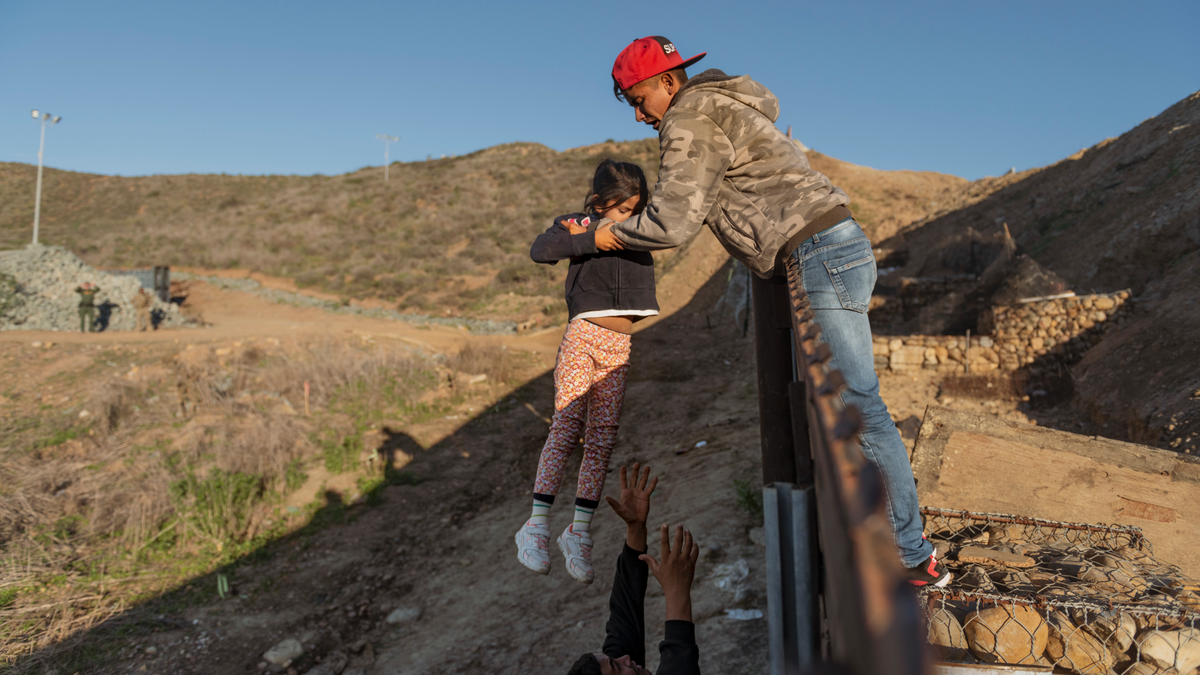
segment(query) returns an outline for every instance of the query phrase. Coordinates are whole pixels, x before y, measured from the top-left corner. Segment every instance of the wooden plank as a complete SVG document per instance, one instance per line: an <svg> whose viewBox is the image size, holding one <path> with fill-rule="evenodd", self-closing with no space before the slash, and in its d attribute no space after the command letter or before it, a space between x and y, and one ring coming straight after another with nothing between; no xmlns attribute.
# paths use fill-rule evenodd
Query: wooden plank
<svg viewBox="0 0 1200 675"><path fill-rule="evenodd" d="M1187 575L1200 579L1200 465L1193 457L1133 444L999 421L989 417L933 407L929 408L912 458L921 502L924 506L1005 513L1065 521L1126 524L1141 527L1154 548L1156 558L1180 566Z"/></svg>

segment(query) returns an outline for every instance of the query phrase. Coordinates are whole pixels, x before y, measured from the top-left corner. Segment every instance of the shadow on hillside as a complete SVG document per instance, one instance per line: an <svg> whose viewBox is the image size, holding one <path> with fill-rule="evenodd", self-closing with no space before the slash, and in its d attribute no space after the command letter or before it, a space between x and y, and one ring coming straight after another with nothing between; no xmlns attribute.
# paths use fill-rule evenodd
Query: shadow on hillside
<svg viewBox="0 0 1200 675"><path fill-rule="evenodd" d="M387 543L391 552L399 544L432 560L440 554L428 538L435 522L456 527L478 514L481 500L527 494L532 484L554 397L553 372L547 372L501 395L450 435L426 449L400 428L386 427L376 454L382 480L349 505L344 494L327 490L323 504L301 529L268 541L212 572L185 580L78 635L24 658L13 672L107 673L134 667L132 645L154 644L154 633L181 632L195 637L205 631L217 637L209 653L192 651L193 661L160 646L154 660L145 662L153 672L257 672L263 645L274 644L303 617L318 611L332 598L300 584L290 606L263 612L282 616L278 625L224 629L188 620L202 608L243 600L236 576L239 567L267 563L276 565L275 588L261 591L266 598L286 587L293 563L300 567L322 563L295 559L307 540L320 533L344 532L346 550L368 536ZM713 364L697 362L694 353L673 349L683 331L714 330L721 339L741 340L739 328L728 322L707 329L705 316L725 291L728 270L723 265L681 310L635 335L631 371L637 382L649 380L686 387L686 381L713 371ZM362 640L376 644L391 629L382 610L373 607L356 615L342 612L322 614L329 635L289 665L302 674L317 664L316 657L329 654ZM322 583L327 588L345 587L362 578L358 564L327 562L333 576ZM399 495L420 504L419 523L402 520ZM386 538L378 529L364 530L372 512L386 514ZM568 462L566 490L578 466L579 449ZM230 598L222 598L218 588L222 578L231 581ZM251 640L255 649L233 647L237 640ZM225 638L230 638L224 652L217 651ZM284 672L273 666L265 672Z"/></svg>

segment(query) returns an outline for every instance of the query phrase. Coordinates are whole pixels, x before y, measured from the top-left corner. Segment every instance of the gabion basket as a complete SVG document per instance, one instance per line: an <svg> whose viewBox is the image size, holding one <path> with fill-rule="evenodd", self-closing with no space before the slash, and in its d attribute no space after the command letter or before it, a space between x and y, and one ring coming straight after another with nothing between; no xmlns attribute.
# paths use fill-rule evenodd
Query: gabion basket
<svg viewBox="0 0 1200 675"><path fill-rule="evenodd" d="M924 587L919 591L928 626L928 639L942 661L1047 666L1059 672L1105 675L1200 675L1200 585L1185 576L1178 567L1154 559L1151 544L1137 527L1063 522L1009 515L922 508L926 533L955 579L945 588Z"/></svg>

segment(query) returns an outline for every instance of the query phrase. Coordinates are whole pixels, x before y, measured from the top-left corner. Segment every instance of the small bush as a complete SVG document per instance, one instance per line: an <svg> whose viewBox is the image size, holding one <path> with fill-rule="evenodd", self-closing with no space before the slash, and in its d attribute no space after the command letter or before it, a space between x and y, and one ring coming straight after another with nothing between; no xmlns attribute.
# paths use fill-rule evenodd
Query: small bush
<svg viewBox="0 0 1200 675"><path fill-rule="evenodd" d="M763 520L763 499L761 489L750 479L740 480L734 479L737 506L759 522Z"/></svg>
<svg viewBox="0 0 1200 675"><path fill-rule="evenodd" d="M355 441L349 436L345 436L339 441L326 440L322 444L322 448L326 470L334 474L340 474L355 468L357 464Z"/></svg>
<svg viewBox="0 0 1200 675"><path fill-rule="evenodd" d="M253 533L254 510L263 497L263 486L260 477L247 474L214 469L208 476L202 479L191 473L171 484L171 495L178 512L184 513L187 520L195 529L217 543L246 541Z"/></svg>

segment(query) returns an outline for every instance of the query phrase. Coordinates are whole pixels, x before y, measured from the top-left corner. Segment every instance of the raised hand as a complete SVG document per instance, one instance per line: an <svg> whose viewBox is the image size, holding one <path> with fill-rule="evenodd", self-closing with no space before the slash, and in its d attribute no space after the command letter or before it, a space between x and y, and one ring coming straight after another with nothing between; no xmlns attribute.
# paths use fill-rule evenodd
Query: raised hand
<svg viewBox="0 0 1200 675"><path fill-rule="evenodd" d="M640 463L633 463L633 482L629 481L626 467L622 466L620 470L620 500L618 501L609 496L605 497L616 514L629 525L641 524L644 528L648 515L650 504L650 498L658 483L658 477L650 478L651 466L641 467Z"/></svg>
<svg viewBox="0 0 1200 675"><path fill-rule="evenodd" d="M647 563L651 572L663 588L666 602L666 619L692 621L690 591L699 554L699 546L693 541L690 531L686 531L681 525L677 525L673 547L670 540L669 526L665 524L661 527L661 561L648 554L641 555L640 559Z"/></svg>

